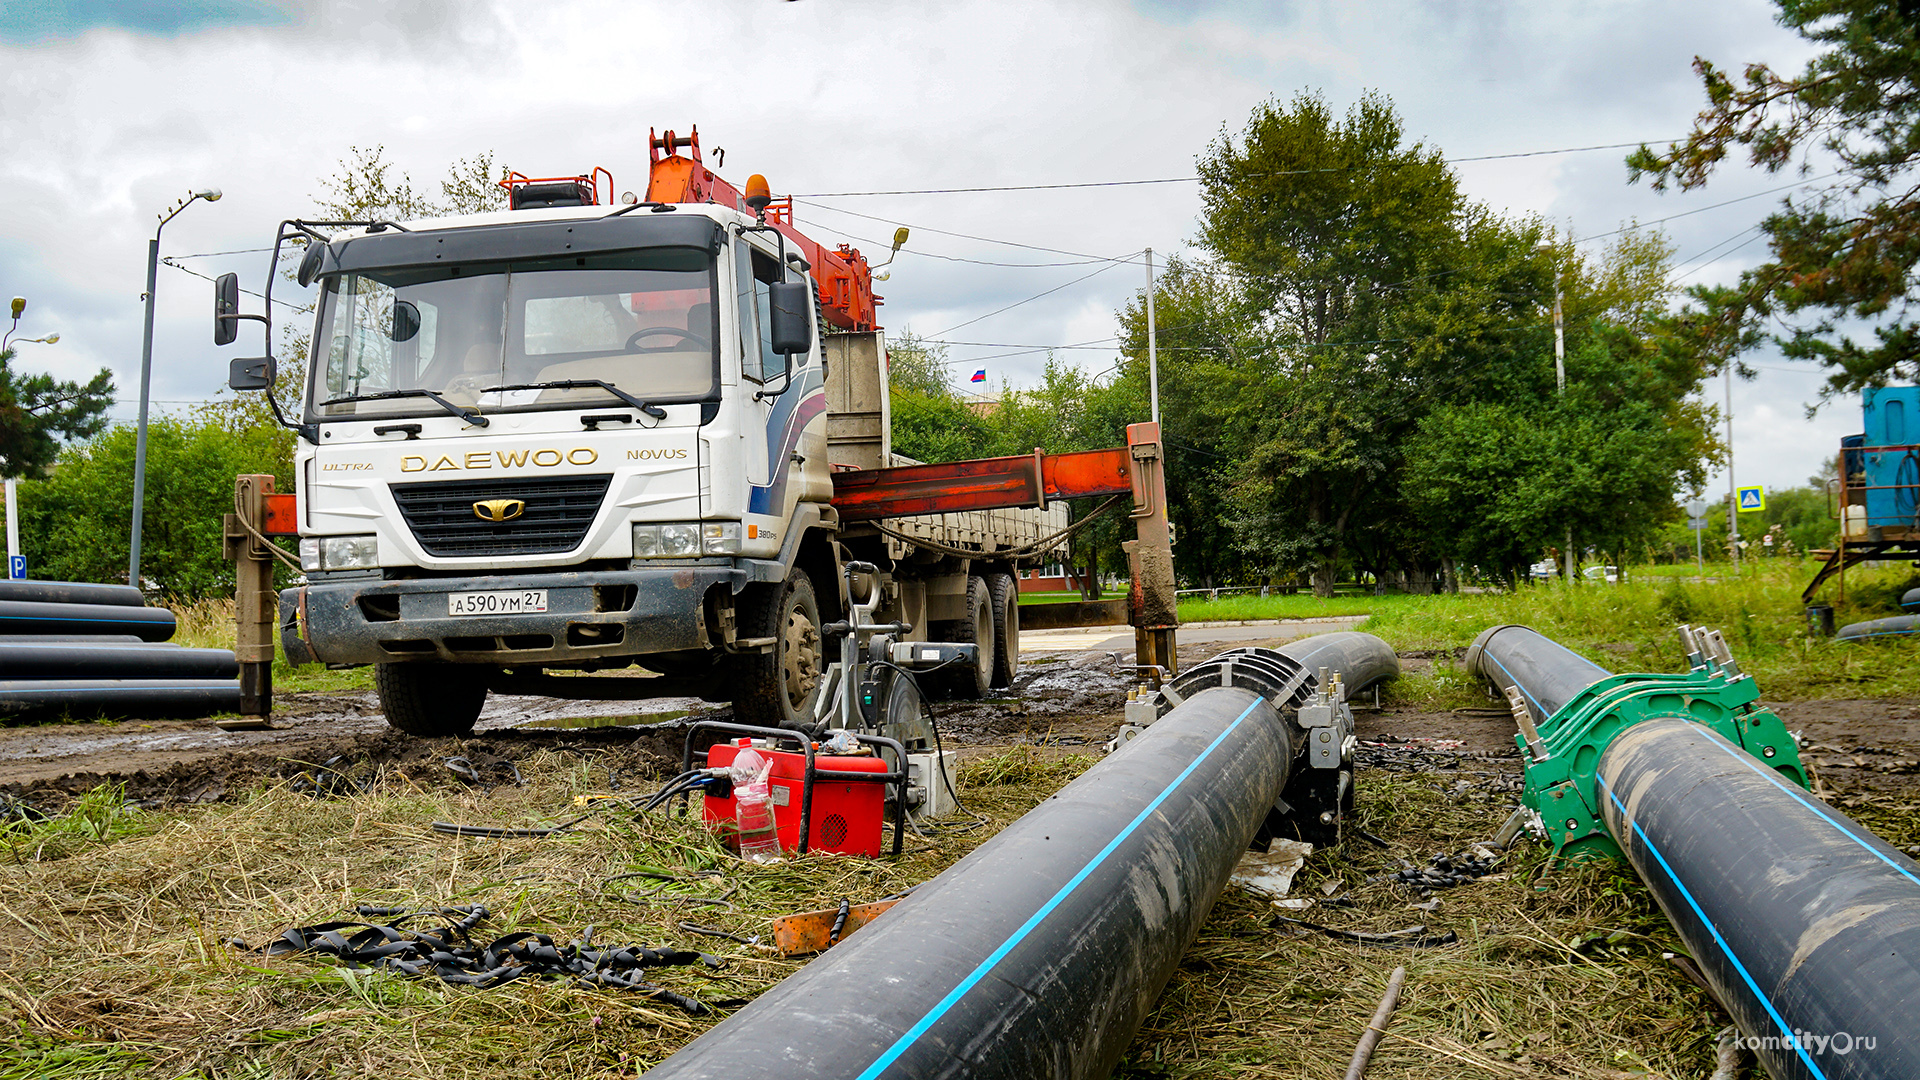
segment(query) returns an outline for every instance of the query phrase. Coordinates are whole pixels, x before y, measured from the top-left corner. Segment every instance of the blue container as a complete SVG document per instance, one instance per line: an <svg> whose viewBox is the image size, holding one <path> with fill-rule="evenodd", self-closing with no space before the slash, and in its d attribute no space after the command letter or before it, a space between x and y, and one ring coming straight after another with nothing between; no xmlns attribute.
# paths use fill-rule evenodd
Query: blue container
<svg viewBox="0 0 1920 1080"><path fill-rule="evenodd" d="M1862 393L1864 431L1861 454L1865 481L1867 525L1875 527L1897 527L1920 528L1920 447L1913 445L1920 442L1920 386L1869 388Z"/></svg>

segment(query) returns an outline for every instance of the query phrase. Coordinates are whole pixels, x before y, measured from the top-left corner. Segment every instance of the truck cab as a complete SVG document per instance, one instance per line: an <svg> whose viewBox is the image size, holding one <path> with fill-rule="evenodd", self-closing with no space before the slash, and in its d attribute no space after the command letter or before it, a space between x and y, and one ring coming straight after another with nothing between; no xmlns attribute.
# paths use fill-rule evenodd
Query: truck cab
<svg viewBox="0 0 1920 1080"><path fill-rule="evenodd" d="M300 554L308 584L283 593L283 638L290 660L379 665L376 682L395 725L427 735L468 729L488 687L536 680L550 668L624 667L635 658L669 675L781 683L742 710L778 723L799 717L818 675L821 608L837 612L840 597L811 595L835 580L823 354L804 260L750 214L713 203L635 207L575 206L356 228L313 244L307 261L319 298L296 457Z"/></svg>

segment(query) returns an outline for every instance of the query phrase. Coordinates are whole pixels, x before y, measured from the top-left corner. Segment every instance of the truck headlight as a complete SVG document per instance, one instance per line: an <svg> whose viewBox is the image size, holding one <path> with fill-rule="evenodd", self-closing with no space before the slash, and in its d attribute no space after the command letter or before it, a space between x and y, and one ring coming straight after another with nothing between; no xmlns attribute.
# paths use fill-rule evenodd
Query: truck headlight
<svg viewBox="0 0 1920 1080"><path fill-rule="evenodd" d="M667 524L660 526L660 555L667 557L680 557L697 556L700 552L700 533L699 526L695 524Z"/></svg>
<svg viewBox="0 0 1920 1080"><path fill-rule="evenodd" d="M376 536L360 536L304 538L300 540L299 551L302 570L308 572L378 568L379 560Z"/></svg>
<svg viewBox="0 0 1920 1080"><path fill-rule="evenodd" d="M705 523L701 526L703 551L708 555L729 554L738 554L741 549L741 525L736 522L720 522L716 523Z"/></svg>
<svg viewBox="0 0 1920 1080"><path fill-rule="evenodd" d="M700 526L692 523L682 524L636 524L632 526L633 558L687 557L700 555Z"/></svg>

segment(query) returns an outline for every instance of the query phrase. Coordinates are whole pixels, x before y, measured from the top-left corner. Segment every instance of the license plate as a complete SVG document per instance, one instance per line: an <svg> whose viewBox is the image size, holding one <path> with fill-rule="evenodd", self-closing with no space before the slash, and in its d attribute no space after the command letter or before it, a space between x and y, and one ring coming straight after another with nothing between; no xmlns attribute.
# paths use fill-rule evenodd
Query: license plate
<svg viewBox="0 0 1920 1080"><path fill-rule="evenodd" d="M539 613L547 611L548 597L547 589L531 590L468 592L447 594L449 616L478 616L523 613Z"/></svg>

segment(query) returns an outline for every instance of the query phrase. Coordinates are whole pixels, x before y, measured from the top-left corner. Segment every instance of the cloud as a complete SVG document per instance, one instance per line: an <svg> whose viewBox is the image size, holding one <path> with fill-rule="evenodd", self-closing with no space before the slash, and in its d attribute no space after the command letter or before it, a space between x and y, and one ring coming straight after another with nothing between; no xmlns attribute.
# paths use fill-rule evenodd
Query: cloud
<svg viewBox="0 0 1920 1080"><path fill-rule="evenodd" d="M1703 101L1690 60L1804 62L1805 45L1776 26L1765 0L1673 4L1634 0L1580 8L1448 3L1108 3L963 0L937 6L870 0L708 2L565 0L536 4L315 0L164 5L174 22L139 21L163 5L0 3L0 147L0 294L29 294L37 333L59 330L63 342L33 355L65 378L112 366L125 389L137 380L146 250L158 213L191 187L219 185L227 198L190 208L165 229L163 251L204 275L234 270L257 289L276 221L304 212L350 146L373 146L429 189L452 160L482 152L535 175L609 167L624 190L644 182L649 128L699 129L711 161L724 146L730 179L761 171L783 192L847 192L1185 177L1222 127L1237 132L1258 101L1317 88L1338 112L1368 88L1392 97L1410 132L1456 158L1681 135ZM1096 269L1035 247L1106 257L1179 252L1197 232L1197 184L817 199L799 209L804 228L875 251L902 221L915 231L883 291L882 321L928 334L1009 306ZM1626 183L1620 149L1459 165L1465 191L1495 207L1588 235L1722 201L1784 182L1731 167L1702 192L1662 195ZM992 382L1036 380L1046 353L1005 348L1070 344L1113 335L1113 313L1142 288L1143 269L1132 263L962 328L951 351L956 372L988 365ZM159 401L203 399L221 387L230 351L211 346L207 283L163 265L158 290L154 388ZM1765 216L1779 197L1770 195L1666 223L1684 261ZM1790 398L1766 433L1766 453L1827 454L1828 432L1800 421L1793 383L1755 391ZM1690 281L1726 280L1758 245L1704 267ZM1061 351L1096 371L1112 363L1111 351Z"/></svg>

